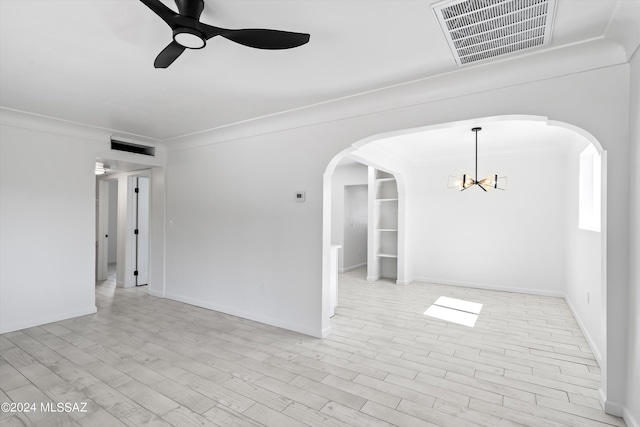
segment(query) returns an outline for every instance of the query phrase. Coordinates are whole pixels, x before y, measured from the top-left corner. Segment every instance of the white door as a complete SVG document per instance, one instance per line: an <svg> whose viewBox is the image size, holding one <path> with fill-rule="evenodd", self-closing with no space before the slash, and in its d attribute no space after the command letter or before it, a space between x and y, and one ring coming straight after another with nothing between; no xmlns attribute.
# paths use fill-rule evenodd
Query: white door
<svg viewBox="0 0 640 427"><path fill-rule="evenodd" d="M96 208L97 212L96 243L96 281L102 281L107 279L108 261L108 235L109 213L109 182L104 180L99 180L97 187L97 199Z"/></svg>
<svg viewBox="0 0 640 427"><path fill-rule="evenodd" d="M136 210L136 227L137 231L136 238L136 263L135 270L137 271L136 282L136 286L147 285L149 280L149 194L150 186L148 177L137 177Z"/></svg>

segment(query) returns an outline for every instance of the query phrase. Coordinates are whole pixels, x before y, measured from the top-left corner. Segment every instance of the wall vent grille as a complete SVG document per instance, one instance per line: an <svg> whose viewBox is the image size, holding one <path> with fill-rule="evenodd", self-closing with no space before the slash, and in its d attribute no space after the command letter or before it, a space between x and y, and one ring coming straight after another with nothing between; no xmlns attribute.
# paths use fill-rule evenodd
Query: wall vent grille
<svg viewBox="0 0 640 427"><path fill-rule="evenodd" d="M122 151L133 153L146 155L151 156L155 156L155 147L118 140L111 138L111 150Z"/></svg>
<svg viewBox="0 0 640 427"><path fill-rule="evenodd" d="M433 5L432 7L449 45L458 66L476 62L548 44L551 39L552 25L555 12L556 0L447 0Z"/></svg>

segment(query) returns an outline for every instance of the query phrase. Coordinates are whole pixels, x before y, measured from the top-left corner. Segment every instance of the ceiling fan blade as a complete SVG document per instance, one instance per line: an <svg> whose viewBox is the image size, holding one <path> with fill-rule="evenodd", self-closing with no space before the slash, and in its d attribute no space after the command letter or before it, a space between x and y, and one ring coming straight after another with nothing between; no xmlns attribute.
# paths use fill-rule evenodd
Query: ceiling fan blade
<svg viewBox="0 0 640 427"><path fill-rule="evenodd" d="M308 34L266 29L243 29L239 30L226 30L221 36L240 44L253 48L266 49L287 49L297 47L307 43L311 36Z"/></svg>
<svg viewBox="0 0 640 427"><path fill-rule="evenodd" d="M174 41L172 41L156 58L154 62L154 68L166 68L170 65L182 54L185 49L185 47L181 45Z"/></svg>
<svg viewBox="0 0 640 427"><path fill-rule="evenodd" d="M307 43L310 38L310 34L267 29L227 29L219 28L200 23L199 29L205 34L207 39L219 35L237 43L253 48L266 49L287 49L297 47Z"/></svg>
<svg viewBox="0 0 640 427"><path fill-rule="evenodd" d="M179 15L165 5L159 0L139 0L144 4L150 9L154 12L162 19L172 28L174 27L174 18Z"/></svg>

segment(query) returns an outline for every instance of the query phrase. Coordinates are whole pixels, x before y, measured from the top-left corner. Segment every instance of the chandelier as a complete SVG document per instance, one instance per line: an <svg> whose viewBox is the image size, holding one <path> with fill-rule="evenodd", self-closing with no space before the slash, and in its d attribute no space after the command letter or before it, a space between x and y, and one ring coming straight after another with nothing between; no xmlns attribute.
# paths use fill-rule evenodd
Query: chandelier
<svg viewBox="0 0 640 427"><path fill-rule="evenodd" d="M490 189L506 190L507 180L505 176L499 178L497 174L491 175L481 180L478 180L478 132L483 129L480 127L475 127L471 129L475 134L475 176L472 177L470 174L463 174L461 179L453 176L449 176L448 184L448 188L455 188L461 191L463 191L475 185L479 186L482 190L486 192Z"/></svg>

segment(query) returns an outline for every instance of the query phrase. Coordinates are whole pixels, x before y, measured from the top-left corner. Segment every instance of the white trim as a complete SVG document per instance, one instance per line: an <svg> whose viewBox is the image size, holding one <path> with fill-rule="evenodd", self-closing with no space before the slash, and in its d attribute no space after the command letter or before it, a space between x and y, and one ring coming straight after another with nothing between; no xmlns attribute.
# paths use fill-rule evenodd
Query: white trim
<svg viewBox="0 0 640 427"><path fill-rule="evenodd" d="M607 399L606 393L602 387L597 391L599 392L598 397L600 403L605 413L611 415L621 417L623 418L628 427L640 427L640 424L626 407L618 403L612 402Z"/></svg>
<svg viewBox="0 0 640 427"><path fill-rule="evenodd" d="M348 267L339 269L339 273L344 273L355 270L359 268L367 266L367 262L365 262L363 263Z"/></svg>
<svg viewBox="0 0 640 427"><path fill-rule="evenodd" d="M602 383L601 381L601 386L598 390L598 399L602 408L605 408L606 397L606 393L604 389L602 387Z"/></svg>
<svg viewBox="0 0 640 427"><path fill-rule="evenodd" d="M613 402L609 400L605 400L603 407L604 407L604 412L610 415L618 416L619 417L623 417L625 411L625 407L622 405L618 403Z"/></svg>
<svg viewBox="0 0 640 427"><path fill-rule="evenodd" d="M306 327L283 320L260 315L250 312L231 307L208 303L200 300L169 293L165 293L165 298L181 302L219 312L235 316L265 324L285 329L318 338L322 338L326 330L330 330L330 326L324 329L320 328L318 329L310 327Z"/></svg>
<svg viewBox="0 0 640 427"><path fill-rule="evenodd" d="M156 147L162 142L157 139L135 134L131 134L115 130L62 119L28 112L5 107L0 107L0 123L6 125L55 134L73 137L98 142L110 143L110 139L112 135L122 135L129 140L135 140L139 141L143 144L149 144Z"/></svg>
<svg viewBox="0 0 640 427"><path fill-rule="evenodd" d="M626 423L628 427L640 427L640 423L631 413L627 408L627 406L623 407L623 418Z"/></svg>
<svg viewBox="0 0 640 427"><path fill-rule="evenodd" d="M565 295L564 299L583 334L591 350L594 355L599 366L602 366L602 360L601 353L595 342L583 322L568 296Z"/></svg>
<svg viewBox="0 0 640 427"><path fill-rule="evenodd" d="M23 322L12 323L0 326L0 334L11 332L56 322L86 315L97 313L97 307L94 305L84 309L42 317Z"/></svg>
<svg viewBox="0 0 640 427"><path fill-rule="evenodd" d="M486 63L473 64L435 75L317 103L187 134L164 139L168 152L225 142L234 141L289 129L299 128L394 110L495 90L516 86L628 63L627 56L622 49L612 51L609 44L601 38L597 37L571 45L531 52ZM542 60L562 65L552 70L535 66ZM563 61L567 54L567 47L582 61ZM504 74L496 72L509 67L511 77L505 82ZM473 85L459 84L473 80ZM468 78L471 73L473 78Z"/></svg>
<svg viewBox="0 0 640 427"><path fill-rule="evenodd" d="M480 283L462 282L453 281L441 279L419 277L415 277L408 280L403 284L409 284L414 281L425 282L435 284L457 286L491 290L536 295L565 298L565 294L561 292L549 291L526 288L516 288L494 285Z"/></svg>
<svg viewBox="0 0 640 427"><path fill-rule="evenodd" d="M152 296L161 298L165 298L164 292L155 291L150 288L148 290L148 294Z"/></svg>

